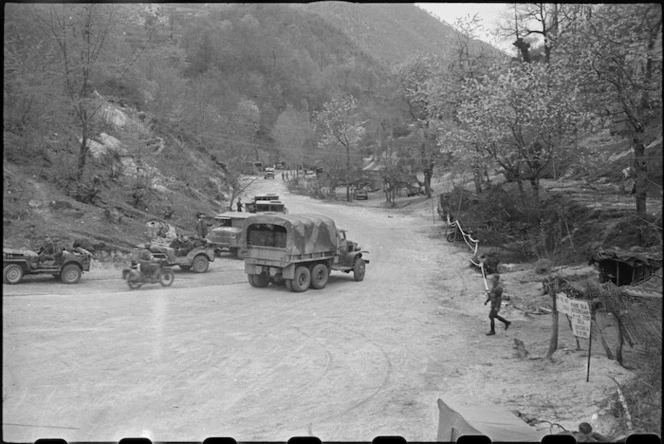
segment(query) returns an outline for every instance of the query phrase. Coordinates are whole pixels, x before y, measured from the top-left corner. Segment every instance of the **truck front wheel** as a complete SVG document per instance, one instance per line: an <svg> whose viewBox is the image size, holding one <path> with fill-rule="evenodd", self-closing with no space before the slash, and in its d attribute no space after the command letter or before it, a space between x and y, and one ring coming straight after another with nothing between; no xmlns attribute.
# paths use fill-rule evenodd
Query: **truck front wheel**
<svg viewBox="0 0 664 444"><path fill-rule="evenodd" d="M361 258L357 257L359 258L356 258L353 264L353 268L354 278L355 281L362 281L364 278L366 267L365 261Z"/></svg>
<svg viewBox="0 0 664 444"><path fill-rule="evenodd" d="M311 272L311 287L315 289L321 289L325 287L328 281L329 275L329 270L325 264L317 264L312 267Z"/></svg>
<svg viewBox="0 0 664 444"><path fill-rule="evenodd" d="M266 287L270 284L270 280L271 280L268 274L262 273L260 274L254 275L254 282L256 287L262 288Z"/></svg>
<svg viewBox="0 0 664 444"><path fill-rule="evenodd" d="M270 279L268 275L262 274L248 274L248 282L249 282L251 286L261 288L267 287L270 283Z"/></svg>
<svg viewBox="0 0 664 444"><path fill-rule="evenodd" d="M302 292L306 291L309 287L311 282L311 274L308 267L304 266L298 266L295 270L294 274L294 278L292 281L292 290L295 292Z"/></svg>

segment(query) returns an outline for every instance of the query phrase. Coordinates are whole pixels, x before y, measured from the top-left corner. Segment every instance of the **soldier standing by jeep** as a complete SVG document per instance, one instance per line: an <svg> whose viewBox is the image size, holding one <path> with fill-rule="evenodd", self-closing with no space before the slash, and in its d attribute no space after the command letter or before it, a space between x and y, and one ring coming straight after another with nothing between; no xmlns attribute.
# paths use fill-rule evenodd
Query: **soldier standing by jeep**
<svg viewBox="0 0 664 444"><path fill-rule="evenodd" d="M199 213L197 215L196 232L200 238L206 238L208 233L208 226L207 222L203 219L203 214Z"/></svg>

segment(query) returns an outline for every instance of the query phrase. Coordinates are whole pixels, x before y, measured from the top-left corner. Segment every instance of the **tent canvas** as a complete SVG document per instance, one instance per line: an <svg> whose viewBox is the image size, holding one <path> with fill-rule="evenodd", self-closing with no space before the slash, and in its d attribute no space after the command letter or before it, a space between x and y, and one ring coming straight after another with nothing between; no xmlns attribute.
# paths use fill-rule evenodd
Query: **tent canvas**
<svg viewBox="0 0 664 444"><path fill-rule="evenodd" d="M455 442L461 435L485 435L494 442L498 441L505 442L539 442L547 434L532 427L517 417L510 411L496 405L471 405L447 398L443 400L438 398L439 416L439 421L437 437L437 441L448 442Z"/></svg>

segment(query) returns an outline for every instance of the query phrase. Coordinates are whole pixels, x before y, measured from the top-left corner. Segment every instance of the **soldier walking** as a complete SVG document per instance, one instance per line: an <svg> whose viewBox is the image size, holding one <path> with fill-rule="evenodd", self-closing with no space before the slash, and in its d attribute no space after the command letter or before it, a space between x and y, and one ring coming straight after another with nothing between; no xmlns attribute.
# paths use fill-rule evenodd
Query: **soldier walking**
<svg viewBox="0 0 664 444"><path fill-rule="evenodd" d="M491 307L489 315L490 321L490 331L486 335L495 335L495 323L494 319L497 319L505 324L505 331L509 328L511 322L498 315L501 307L503 290L499 285L499 279L500 277L498 273L495 273L489 276L492 283L492 288L487 291L487 298L484 305L491 301Z"/></svg>

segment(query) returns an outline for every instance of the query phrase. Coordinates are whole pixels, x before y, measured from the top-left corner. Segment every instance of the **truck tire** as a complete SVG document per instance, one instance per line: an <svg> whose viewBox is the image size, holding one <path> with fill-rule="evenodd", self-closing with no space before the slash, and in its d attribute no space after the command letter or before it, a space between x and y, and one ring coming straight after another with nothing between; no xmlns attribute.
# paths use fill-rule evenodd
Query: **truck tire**
<svg viewBox="0 0 664 444"><path fill-rule="evenodd" d="M24 273L22 267L16 264L10 264L4 267L3 276L3 282L9 284L16 284L20 282L22 278Z"/></svg>
<svg viewBox="0 0 664 444"><path fill-rule="evenodd" d="M359 257L354 260L353 267L354 280L357 281L362 281L364 278L366 267L365 261L361 258Z"/></svg>
<svg viewBox="0 0 664 444"><path fill-rule="evenodd" d="M312 267L311 272L311 287L315 289L321 289L325 287L328 281L329 275L329 271L328 267L324 264L317 264Z"/></svg>
<svg viewBox="0 0 664 444"><path fill-rule="evenodd" d="M271 280L268 274L263 273L254 275L254 280L255 286L259 288L263 288L267 287L270 283Z"/></svg>
<svg viewBox="0 0 664 444"><path fill-rule="evenodd" d="M247 279L251 286L253 287L257 287L257 286L254 280L254 274L247 274Z"/></svg>
<svg viewBox="0 0 664 444"><path fill-rule="evenodd" d="M63 283L70 284L75 284L79 282L81 278L82 272L79 266L75 264L66 264L62 269L60 273L60 278Z"/></svg>
<svg viewBox="0 0 664 444"><path fill-rule="evenodd" d="M204 273L208 270L209 266L209 261L207 257L201 254L196 256L193 260L192 264L192 268L195 273Z"/></svg>
<svg viewBox="0 0 664 444"><path fill-rule="evenodd" d="M309 287L311 282L311 274L309 268L305 266L298 266L295 270L294 274L294 278L292 281L292 291L297 292L302 292L306 291Z"/></svg>

